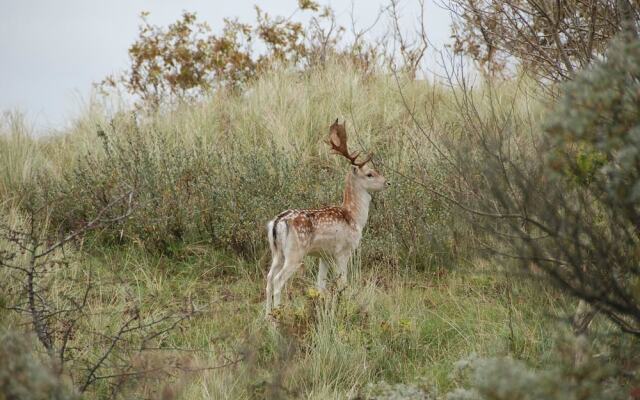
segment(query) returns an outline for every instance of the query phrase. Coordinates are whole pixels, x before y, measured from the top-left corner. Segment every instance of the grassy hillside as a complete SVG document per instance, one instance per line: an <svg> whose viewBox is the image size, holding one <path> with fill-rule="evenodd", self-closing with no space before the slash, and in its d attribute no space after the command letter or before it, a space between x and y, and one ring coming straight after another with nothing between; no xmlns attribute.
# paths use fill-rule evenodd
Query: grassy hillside
<svg viewBox="0 0 640 400"><path fill-rule="evenodd" d="M509 262L487 262L478 257L476 238L460 212L413 179L441 186L456 183L434 145L466 134L456 108L457 94L443 85L384 75L363 75L344 63L313 72L280 71L269 73L250 85L243 93L218 92L205 101L148 116L122 111L110 113L93 104L68 132L47 138L33 139L19 117L6 118L0 134L0 200L3 225L17 229L28 226L34 209L41 213L43 237L67 234L91 219L120 194L133 191L134 212L127 220L102 227L51 256L64 258L64 265L47 271L42 277L54 304L82 294L87 281L93 286L71 342L75 359L99 360L112 331L135 309L144 321L173 312L190 316L156 336L127 338L105 361L101 378L86 393L87 398L118 392L120 397L171 398L354 398L371 383L410 384L443 394L461 384L453 374L457 362L474 354L483 357L509 356L543 369L563 358L557 347L575 302L551 288L519 275L507 274ZM322 296L313 290L315 268L310 259L288 287L286 305L279 313L280 328L274 329L263 320L264 280L269 259L263 227L272 216L289 207L308 207L339 202L346 162L329 154L325 141L329 124L337 117L345 119L354 149L374 151L376 166L394 185L375 198L361 249L352 262L349 288ZM490 102L483 87L475 90L482 112L508 112L522 131L521 147L538 131L546 109L536 96L523 90L524 83L507 82L495 89ZM2 302L9 305L20 293L14 270L2 269ZM30 331L29 320L5 309L0 315L3 330ZM593 336L605 346L613 328L597 320ZM84 366L79 360L64 376L81 376ZM107 210L105 216L115 217L124 210L120 204ZM34 341L30 350L41 353L43 348ZM13 245L3 238L2 249L11 250ZM416 129L415 117L427 131Z"/></svg>

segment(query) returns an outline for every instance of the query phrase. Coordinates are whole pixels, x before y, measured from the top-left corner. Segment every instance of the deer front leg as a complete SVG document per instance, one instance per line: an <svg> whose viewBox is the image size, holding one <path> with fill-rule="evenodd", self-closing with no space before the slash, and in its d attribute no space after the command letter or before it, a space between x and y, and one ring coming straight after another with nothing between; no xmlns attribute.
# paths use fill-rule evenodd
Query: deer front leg
<svg viewBox="0 0 640 400"><path fill-rule="evenodd" d="M326 282L328 270L327 262L322 258L320 258L319 262L319 266L317 278L317 289L321 292L326 292Z"/></svg>
<svg viewBox="0 0 640 400"><path fill-rule="evenodd" d="M344 289L347 285L348 264L350 257L350 252L348 252L337 255L335 259L337 272L338 272L338 287L340 290Z"/></svg>

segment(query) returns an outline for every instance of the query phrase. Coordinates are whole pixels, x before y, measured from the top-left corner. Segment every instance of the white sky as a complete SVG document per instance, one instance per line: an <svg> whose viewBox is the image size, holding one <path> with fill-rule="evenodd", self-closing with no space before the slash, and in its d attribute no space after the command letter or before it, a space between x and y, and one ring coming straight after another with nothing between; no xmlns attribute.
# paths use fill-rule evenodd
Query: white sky
<svg viewBox="0 0 640 400"><path fill-rule="evenodd" d="M288 16L296 9L297 0L236 0L230 1L206 0L0 0L0 111L18 110L26 114L29 123L41 132L51 128L62 128L73 116L78 114L88 98L92 83L128 67L127 49L137 37L140 11L151 11L149 19L153 24L166 25L178 19L184 10L197 12L199 20L207 22L218 32L224 17L239 17L242 22L253 22L255 18L254 3L270 14ZM450 19L447 12L436 6L432 0L425 0L427 35L438 48L448 40ZM353 0L355 15L361 28L372 23L380 7L387 4L387 0ZM418 0L400 0L401 17L408 30L412 28L419 14ZM348 0L318 1L333 7L341 24L349 27L352 2ZM427 60L428 64L434 65L433 60Z"/></svg>

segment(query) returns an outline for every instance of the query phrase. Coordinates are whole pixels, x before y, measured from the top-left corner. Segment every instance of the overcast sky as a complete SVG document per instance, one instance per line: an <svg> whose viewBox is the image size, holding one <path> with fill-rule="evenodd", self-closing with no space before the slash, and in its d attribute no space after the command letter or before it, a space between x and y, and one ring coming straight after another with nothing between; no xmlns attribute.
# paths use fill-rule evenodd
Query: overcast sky
<svg viewBox="0 0 640 400"><path fill-rule="evenodd" d="M207 21L216 32L225 17L237 17L246 22L255 21L254 3L272 15L290 15L296 7L296 0L272 0L268 1L246 0L221 1L216 0L19 0L0 0L0 111L19 110L26 114L29 122L39 131L62 127L81 110L89 95L92 84L111 74L125 69L128 65L127 49L136 38L140 11L150 11L150 22L160 25L166 25L178 19L184 10L197 12L199 20ZM448 38L450 20L447 12L436 6L432 0L427 0L425 8L427 31L430 40L437 46L442 46ZM387 4L387 0L354 0L355 15L361 27L370 24L374 19L381 5ZM419 14L418 0L400 0L402 20L408 30L414 24ZM321 1L320 4L329 4L335 9L340 23L350 25L351 0Z"/></svg>

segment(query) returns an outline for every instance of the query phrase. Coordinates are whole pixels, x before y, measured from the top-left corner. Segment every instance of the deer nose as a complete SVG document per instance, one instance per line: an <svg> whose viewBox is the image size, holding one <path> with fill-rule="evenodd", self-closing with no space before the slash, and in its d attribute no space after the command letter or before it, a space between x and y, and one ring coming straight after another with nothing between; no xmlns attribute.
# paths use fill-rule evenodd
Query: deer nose
<svg viewBox="0 0 640 400"><path fill-rule="evenodd" d="M391 182L387 181L386 184L386 186L391 186Z"/></svg>

